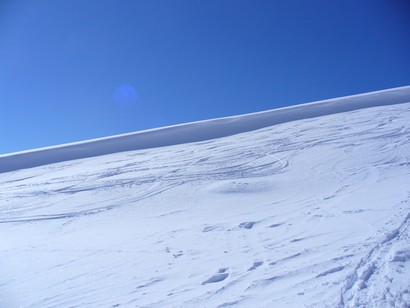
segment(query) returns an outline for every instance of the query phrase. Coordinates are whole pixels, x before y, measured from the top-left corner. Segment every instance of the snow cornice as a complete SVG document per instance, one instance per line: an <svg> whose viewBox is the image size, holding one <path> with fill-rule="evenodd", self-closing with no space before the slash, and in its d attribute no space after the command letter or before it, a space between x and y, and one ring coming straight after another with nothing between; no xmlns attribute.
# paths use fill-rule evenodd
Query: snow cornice
<svg viewBox="0 0 410 308"><path fill-rule="evenodd" d="M121 152L174 145L179 144L204 141L233 135L287 122L345 112L366 108L398 104L410 102L410 86L397 88L325 100L249 114L213 119L170 126L107 137L20 152L0 155L0 173L55 163Z"/></svg>

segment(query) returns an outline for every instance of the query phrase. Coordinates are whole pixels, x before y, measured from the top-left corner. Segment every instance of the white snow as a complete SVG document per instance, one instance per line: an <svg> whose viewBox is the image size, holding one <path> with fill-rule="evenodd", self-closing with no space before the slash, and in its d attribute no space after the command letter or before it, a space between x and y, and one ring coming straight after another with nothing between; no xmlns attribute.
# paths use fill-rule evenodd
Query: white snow
<svg viewBox="0 0 410 308"><path fill-rule="evenodd" d="M0 156L0 292L0 307L331 307L410 307L410 301L410 87L406 87L256 114L189 124L142 133L8 155ZM131 151L126 151L132 140L142 142ZM80 160L70 153L84 149ZM101 152L104 145L111 147L108 156ZM58 155L60 162L51 164ZM352 106L359 101L361 108Z"/></svg>

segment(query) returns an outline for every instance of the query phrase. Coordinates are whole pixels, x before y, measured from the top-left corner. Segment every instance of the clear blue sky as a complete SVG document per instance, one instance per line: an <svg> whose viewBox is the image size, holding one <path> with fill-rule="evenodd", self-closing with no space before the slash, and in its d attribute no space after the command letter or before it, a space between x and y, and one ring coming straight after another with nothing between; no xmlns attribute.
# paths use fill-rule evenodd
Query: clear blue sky
<svg viewBox="0 0 410 308"><path fill-rule="evenodd" d="M277 107L394 87L410 85L410 2L406 0L266 0L35 0L0 0L0 153L5 153L105 136L178 123L272 109Z"/></svg>

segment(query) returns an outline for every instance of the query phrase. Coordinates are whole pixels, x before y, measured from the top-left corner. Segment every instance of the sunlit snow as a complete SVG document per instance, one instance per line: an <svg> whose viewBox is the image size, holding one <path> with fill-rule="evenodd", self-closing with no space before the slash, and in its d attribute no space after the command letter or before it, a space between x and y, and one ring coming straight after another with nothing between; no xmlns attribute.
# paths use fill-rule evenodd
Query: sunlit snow
<svg viewBox="0 0 410 308"><path fill-rule="evenodd" d="M410 102L405 103L367 108L292 121L215 139L121 152L22 169L14 162L14 171L0 173L0 307L7 307L351 307L355 306L410 307ZM7 157L0 158L0 168L6 169ZM402 92L409 96L410 88L402 88Z"/></svg>

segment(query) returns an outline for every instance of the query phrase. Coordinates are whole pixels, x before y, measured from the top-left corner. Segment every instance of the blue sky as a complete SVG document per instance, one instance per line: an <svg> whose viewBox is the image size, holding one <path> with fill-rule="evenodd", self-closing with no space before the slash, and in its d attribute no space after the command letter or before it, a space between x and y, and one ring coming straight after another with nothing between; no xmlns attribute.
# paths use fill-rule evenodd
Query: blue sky
<svg viewBox="0 0 410 308"><path fill-rule="evenodd" d="M0 5L0 153L5 153L105 136L178 123L265 110L294 104L406 85L410 85L410 6L407 0L296 0L109 0L39 0L35 1L1 0Z"/></svg>

